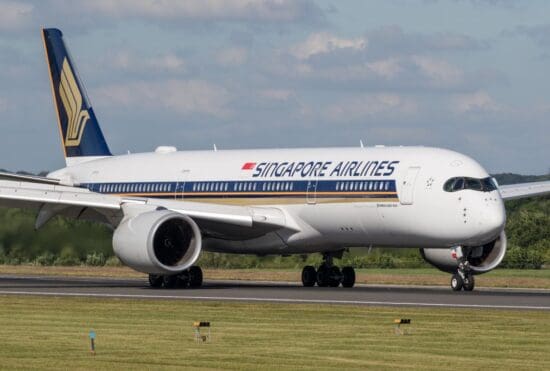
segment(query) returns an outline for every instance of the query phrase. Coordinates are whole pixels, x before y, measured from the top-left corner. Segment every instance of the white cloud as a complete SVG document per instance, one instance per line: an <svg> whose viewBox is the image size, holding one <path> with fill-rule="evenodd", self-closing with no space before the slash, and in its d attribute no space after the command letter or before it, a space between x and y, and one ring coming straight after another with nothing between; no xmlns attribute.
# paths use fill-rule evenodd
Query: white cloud
<svg viewBox="0 0 550 371"><path fill-rule="evenodd" d="M456 113L465 114L463 113L480 112L492 112L497 111L500 109L498 105L488 93L484 91L476 91L478 92L463 94L456 94L452 96L451 101L451 110Z"/></svg>
<svg viewBox="0 0 550 371"><path fill-rule="evenodd" d="M141 72L153 70L157 72L170 72L174 73L179 72L185 72L185 67L186 65L184 59L173 54L165 54L152 57L141 57L129 51L118 51L114 56L107 58L108 63L119 69L130 71Z"/></svg>
<svg viewBox="0 0 550 371"><path fill-rule="evenodd" d="M278 101L285 101L289 100L293 95L294 97L294 92L290 90L284 89L268 89L260 91L260 96L261 96L267 99Z"/></svg>
<svg viewBox="0 0 550 371"><path fill-rule="evenodd" d="M355 120L374 116L385 115L411 115L416 113L418 109L417 103L412 98L406 98L396 94L378 93L380 94L368 94L346 100L342 102L331 104L324 111L325 116L334 121L342 122L340 121Z"/></svg>
<svg viewBox="0 0 550 371"><path fill-rule="evenodd" d="M0 30L9 31L19 29L23 27L28 26L31 22L33 15L34 6L30 4L22 2L4 1L0 1Z"/></svg>
<svg viewBox="0 0 550 371"><path fill-rule="evenodd" d="M220 118L227 117L230 113L228 107L229 95L225 88L200 80L168 80L149 82L141 81L105 86L97 89L94 93L101 105L132 108L165 109L181 115L197 114L204 114Z"/></svg>
<svg viewBox="0 0 550 371"><path fill-rule="evenodd" d="M319 33L315 33L311 35L303 42L293 46L290 49L291 54L302 60L307 59L314 55L328 53L341 49L364 50L368 44L366 38L360 38L350 39L340 38L325 32L321 32Z"/></svg>
<svg viewBox="0 0 550 371"><path fill-rule="evenodd" d="M387 58L389 59L380 60L370 63L368 63L368 67L376 74L385 78L389 79L394 77L402 71L398 58Z"/></svg>
<svg viewBox="0 0 550 371"><path fill-rule="evenodd" d="M425 56L413 56L413 61L425 76L429 78L432 83L437 86L447 86L458 85L463 81L464 75L463 71L460 69L443 60Z"/></svg>
<svg viewBox="0 0 550 371"><path fill-rule="evenodd" d="M243 64L247 61L248 56L248 52L245 48L237 47L227 48L222 50L217 54L216 59L219 64L223 66L239 66Z"/></svg>
<svg viewBox="0 0 550 371"><path fill-rule="evenodd" d="M258 21L281 22L294 22L304 20L320 20L324 17L324 13L316 4L309 0L302 1L286 0L188 0L182 1L160 0L98 0L85 2L74 5L72 1L61 0L57 2L66 5L65 11L85 13L115 18L133 18L167 20L202 20L225 21Z"/></svg>

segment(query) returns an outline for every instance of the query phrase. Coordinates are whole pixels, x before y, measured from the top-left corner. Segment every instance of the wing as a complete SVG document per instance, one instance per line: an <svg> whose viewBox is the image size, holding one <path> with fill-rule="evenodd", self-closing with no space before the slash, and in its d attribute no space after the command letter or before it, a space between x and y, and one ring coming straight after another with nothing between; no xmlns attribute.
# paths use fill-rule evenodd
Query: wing
<svg viewBox="0 0 550 371"><path fill-rule="evenodd" d="M0 172L0 180L22 181L25 182L38 183L56 185L60 185L61 181L58 179L49 178L40 176L32 175L14 174L12 173Z"/></svg>
<svg viewBox="0 0 550 371"><path fill-rule="evenodd" d="M550 193L550 181L545 181L541 182L537 182L516 184L499 186L499 190L503 199L508 200L544 195Z"/></svg>
<svg viewBox="0 0 550 371"><path fill-rule="evenodd" d="M237 237L256 237L272 231L286 227L285 217L280 210L272 208L246 207L148 198L136 198L96 193L82 188L39 183L4 180L0 180L0 207L6 207L38 210L36 225L38 229L54 216L61 215L78 219L97 221L116 227L124 217L124 205L139 205L144 212L161 208L184 214L194 219L197 223L206 233L219 237L235 239Z"/></svg>

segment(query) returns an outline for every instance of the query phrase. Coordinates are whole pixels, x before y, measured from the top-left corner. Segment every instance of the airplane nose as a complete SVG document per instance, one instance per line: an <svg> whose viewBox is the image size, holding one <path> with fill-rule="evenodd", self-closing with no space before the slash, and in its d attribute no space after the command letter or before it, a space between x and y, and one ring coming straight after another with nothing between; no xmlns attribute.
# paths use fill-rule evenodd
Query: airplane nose
<svg viewBox="0 0 550 371"><path fill-rule="evenodd" d="M506 221L506 214L505 210L504 205L501 199L491 200L493 202L488 202L488 204L484 214L484 222L483 220L484 229L490 234L498 235L503 229L505 225Z"/></svg>

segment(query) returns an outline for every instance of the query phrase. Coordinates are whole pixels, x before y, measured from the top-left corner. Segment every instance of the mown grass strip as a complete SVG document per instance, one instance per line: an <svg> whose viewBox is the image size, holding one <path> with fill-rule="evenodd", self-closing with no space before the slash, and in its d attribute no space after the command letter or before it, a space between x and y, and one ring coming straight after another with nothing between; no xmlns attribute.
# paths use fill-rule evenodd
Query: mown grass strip
<svg viewBox="0 0 550 371"><path fill-rule="evenodd" d="M401 368L437 370L467 366L476 369L550 369L550 313L541 311L523 311L409 308L385 308L327 305L299 305L107 299L0 296L0 357L2 369L88 369L92 368L157 369L205 368L246 369L366 369L388 369ZM196 319L212 322L212 342L203 344L194 342L192 324ZM394 335L394 318L412 318L408 336ZM90 355L88 333L92 327L97 333L96 356Z"/></svg>

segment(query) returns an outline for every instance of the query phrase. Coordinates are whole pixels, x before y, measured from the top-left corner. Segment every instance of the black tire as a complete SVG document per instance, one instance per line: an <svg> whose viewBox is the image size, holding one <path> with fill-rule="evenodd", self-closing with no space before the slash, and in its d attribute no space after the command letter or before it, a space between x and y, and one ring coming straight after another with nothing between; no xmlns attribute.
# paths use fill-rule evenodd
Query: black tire
<svg viewBox="0 0 550 371"><path fill-rule="evenodd" d="M337 266L333 266L329 268L329 281L328 283L330 287L338 287L340 284L342 280L342 274L340 270Z"/></svg>
<svg viewBox="0 0 550 371"><path fill-rule="evenodd" d="M356 276L354 268L350 266L347 266L342 268L342 276L343 274L342 286L346 288L350 288L354 286L356 280Z"/></svg>
<svg viewBox="0 0 550 371"><path fill-rule="evenodd" d="M451 282L451 287L453 291L460 291L463 287L463 280L461 276L457 273L456 273L452 275Z"/></svg>
<svg viewBox="0 0 550 371"><path fill-rule="evenodd" d="M178 276L176 275L164 275L163 278L163 287L167 289L172 289L177 287L178 281Z"/></svg>
<svg viewBox="0 0 550 371"><path fill-rule="evenodd" d="M313 266L305 266L302 271L302 282L304 287L313 287L315 284L317 280L317 272Z"/></svg>
<svg viewBox="0 0 550 371"><path fill-rule="evenodd" d="M467 275L464 280L463 285L464 292L465 291L473 291L475 286L475 280L473 275Z"/></svg>
<svg viewBox="0 0 550 371"><path fill-rule="evenodd" d="M317 285L320 287L327 287L329 284L329 273L330 275L329 269L326 265L322 264L317 271Z"/></svg>
<svg viewBox="0 0 550 371"><path fill-rule="evenodd" d="M203 274L202 269L198 266L193 266L189 268L188 276L189 278L189 287L192 288L198 288L202 286L203 280Z"/></svg>
<svg viewBox="0 0 550 371"><path fill-rule="evenodd" d="M190 285L189 284L190 279L188 270L186 270L177 275L177 278L176 287L181 288L186 288Z"/></svg>
<svg viewBox="0 0 550 371"><path fill-rule="evenodd" d="M162 286L163 282L163 275L149 274L148 280L151 288L159 288Z"/></svg>

